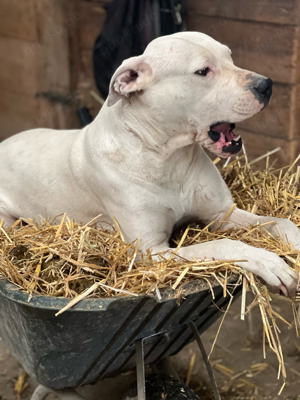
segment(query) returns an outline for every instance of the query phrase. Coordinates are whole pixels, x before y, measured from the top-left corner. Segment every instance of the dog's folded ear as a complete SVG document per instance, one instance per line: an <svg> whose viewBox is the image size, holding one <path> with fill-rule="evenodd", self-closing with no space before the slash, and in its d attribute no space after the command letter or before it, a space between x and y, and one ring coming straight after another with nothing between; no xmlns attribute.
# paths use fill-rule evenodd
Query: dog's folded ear
<svg viewBox="0 0 300 400"><path fill-rule="evenodd" d="M152 70L149 64L146 61L145 63L143 55L138 57L133 57L124 61L120 67L116 71L111 79L107 105L110 106L109 107L113 105L123 97L128 97L130 93L144 89L145 87L151 79L152 75Z"/></svg>

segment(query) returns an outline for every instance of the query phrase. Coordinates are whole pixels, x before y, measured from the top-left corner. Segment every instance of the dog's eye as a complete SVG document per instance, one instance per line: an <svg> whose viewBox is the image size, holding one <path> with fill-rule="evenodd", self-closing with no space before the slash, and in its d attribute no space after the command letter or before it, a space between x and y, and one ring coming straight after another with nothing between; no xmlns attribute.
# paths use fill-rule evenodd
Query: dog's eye
<svg viewBox="0 0 300 400"><path fill-rule="evenodd" d="M209 74L210 68L208 67L205 68L200 70L198 70L194 73L201 76L207 76L208 72Z"/></svg>

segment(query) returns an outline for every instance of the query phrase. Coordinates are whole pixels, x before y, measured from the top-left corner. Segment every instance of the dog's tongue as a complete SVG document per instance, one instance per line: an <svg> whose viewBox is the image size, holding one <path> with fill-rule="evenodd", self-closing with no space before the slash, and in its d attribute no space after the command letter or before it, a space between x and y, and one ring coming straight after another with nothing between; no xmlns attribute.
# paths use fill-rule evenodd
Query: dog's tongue
<svg viewBox="0 0 300 400"><path fill-rule="evenodd" d="M222 123L214 127L209 131L209 135L210 137L213 141L222 143L223 146L229 146L232 140L233 140L239 137L232 132L232 129L234 129L234 124L226 123Z"/></svg>
<svg viewBox="0 0 300 400"><path fill-rule="evenodd" d="M235 128L235 124L227 123L219 123L221 124L212 125L208 133L208 135L214 143L214 149L221 154L226 154L224 153L233 154L237 154L241 150L242 146L242 139L238 136L234 135L233 130Z"/></svg>
<svg viewBox="0 0 300 400"><path fill-rule="evenodd" d="M230 143L236 137L233 133L231 129L231 125L228 123L223 123L219 125L218 125L213 128L213 132L214 131L224 135L220 135L223 136L225 142L229 142Z"/></svg>

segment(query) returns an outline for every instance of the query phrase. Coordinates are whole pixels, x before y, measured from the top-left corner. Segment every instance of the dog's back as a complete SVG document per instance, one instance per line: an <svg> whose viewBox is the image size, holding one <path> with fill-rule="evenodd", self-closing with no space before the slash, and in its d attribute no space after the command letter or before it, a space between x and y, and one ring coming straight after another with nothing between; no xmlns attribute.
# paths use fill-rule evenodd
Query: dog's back
<svg viewBox="0 0 300 400"><path fill-rule="evenodd" d="M59 131L48 129L34 129L13 136L0 143L0 220L1 218L1 209L5 210L6 214L14 216L34 216L43 215L49 201L54 201L59 193L64 193L66 189L63 184L66 180L71 183L72 179L69 168L64 168L68 163L70 151L80 131L76 130L65 130ZM65 196L61 196L61 201Z"/></svg>

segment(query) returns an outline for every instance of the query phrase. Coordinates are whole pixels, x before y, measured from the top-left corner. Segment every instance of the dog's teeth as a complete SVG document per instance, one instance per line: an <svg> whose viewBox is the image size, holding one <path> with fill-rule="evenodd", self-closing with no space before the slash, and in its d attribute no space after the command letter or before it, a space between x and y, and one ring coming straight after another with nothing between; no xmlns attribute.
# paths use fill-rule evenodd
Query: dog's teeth
<svg viewBox="0 0 300 400"><path fill-rule="evenodd" d="M238 136L229 143L232 145L237 145L238 140L239 142L240 136Z"/></svg>

